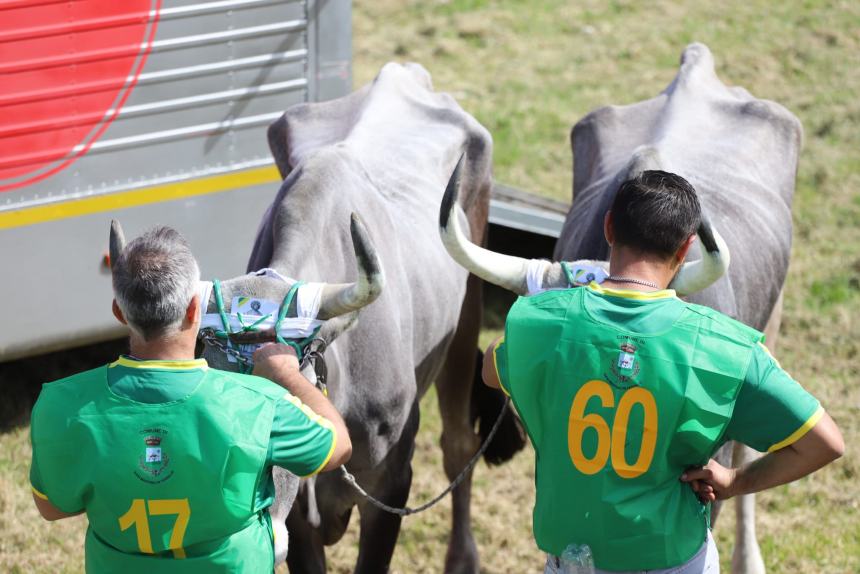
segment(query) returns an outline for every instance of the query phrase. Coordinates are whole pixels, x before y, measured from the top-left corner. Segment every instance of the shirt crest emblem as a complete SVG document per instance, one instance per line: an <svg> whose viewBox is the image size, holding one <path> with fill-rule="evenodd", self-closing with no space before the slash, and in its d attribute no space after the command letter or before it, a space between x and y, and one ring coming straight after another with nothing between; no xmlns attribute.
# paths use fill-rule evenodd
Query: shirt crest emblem
<svg viewBox="0 0 860 574"><path fill-rule="evenodd" d="M629 339L621 343L619 352L614 360L610 363L610 370L615 380L609 379L617 387L628 388L639 384L634 379L639 374L640 368L640 362L636 355L637 347Z"/></svg>
<svg viewBox="0 0 860 574"><path fill-rule="evenodd" d="M154 485L168 480L173 474L173 470L167 471L170 464L170 457L165 450L165 441L169 433L166 429L155 427L140 430L143 439L142 452L138 459L134 474L140 480Z"/></svg>

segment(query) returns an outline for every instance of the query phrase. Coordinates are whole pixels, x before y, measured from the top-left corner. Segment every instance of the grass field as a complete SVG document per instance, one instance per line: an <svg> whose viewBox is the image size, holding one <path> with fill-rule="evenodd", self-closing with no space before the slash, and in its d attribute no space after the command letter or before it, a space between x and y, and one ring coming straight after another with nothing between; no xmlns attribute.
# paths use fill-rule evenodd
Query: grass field
<svg viewBox="0 0 860 574"><path fill-rule="evenodd" d="M567 139L571 125L590 109L607 103L624 104L655 96L674 77L681 49L691 41L705 42L713 51L721 79L788 106L802 121L806 132L795 201L795 240L778 355L784 367L816 394L843 429L848 447L845 458L812 477L766 493L759 498L759 538L769 572L860 573L860 499L854 485L860 469L860 318L860 98L860 4L854 2L735 0L717 3L608 1L544 2L472 0L429 1L357 0L354 4L354 72L356 86L369 81L386 61L419 61L432 73L436 87L450 92L491 131L495 140L495 173L498 180L560 199L570 199L572 160ZM26 427L0 436L0 572L80 572L84 521L78 518L50 525L40 521L31 503L26 478L29 455ZM530 535L533 470L532 451L525 451L510 464L492 470L481 463L476 472L473 503L474 527L485 572L538 572L543 563ZM406 519L393 562L393 572L440 572L449 528L450 503L447 499L425 514ZM411 502L414 506L446 486L438 445L439 419L432 393L424 399ZM344 539L328 553L332 572L349 572L357 552L356 520ZM725 572L732 547L732 511L725 511L716 530ZM499 326L492 323L482 336L487 341Z"/></svg>

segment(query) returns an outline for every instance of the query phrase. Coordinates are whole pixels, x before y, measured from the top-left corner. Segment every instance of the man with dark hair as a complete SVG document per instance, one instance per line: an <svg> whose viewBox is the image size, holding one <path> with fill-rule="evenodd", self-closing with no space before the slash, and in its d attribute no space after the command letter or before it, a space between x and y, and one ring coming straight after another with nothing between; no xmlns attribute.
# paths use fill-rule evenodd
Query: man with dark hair
<svg viewBox="0 0 860 574"><path fill-rule="evenodd" d="M564 551L588 544L598 572L642 571L682 573L719 572L719 564L704 503L777 486L805 476L841 456L844 446L840 431L815 399L785 373L764 347L762 334L709 308L683 302L668 287L694 241L701 217L697 195L686 179L661 171L648 171L622 184L604 221L605 237L610 246L610 276L601 284L551 291L518 299L507 317L505 334L488 347L483 367L483 381L510 394L536 450L536 502L534 510L534 534L539 547L548 553L546 573L562 572ZM735 440L769 454L741 468L725 468L709 458L728 440Z"/></svg>
<svg viewBox="0 0 860 574"><path fill-rule="evenodd" d="M660 171L645 171L637 177L626 181L621 185L611 209L615 242L644 254L657 255L667 260L676 254L679 248L697 232L701 218L700 208L695 189L683 178L671 173Z"/></svg>
<svg viewBox="0 0 860 574"><path fill-rule="evenodd" d="M286 345L268 345L254 353L254 376L209 369L205 360L193 358L201 313L198 266L186 242L177 231L163 227L149 231L115 254L112 243L113 313L130 331L130 354L108 365L45 385L32 412L31 435L33 454L30 478L35 503L45 520L57 520L86 512L89 523L85 542L86 572L98 573L270 572L274 569L273 530L267 509L275 499L271 471L276 464L302 477L337 468L351 456L351 445L345 424L331 403L300 372L295 352Z"/></svg>

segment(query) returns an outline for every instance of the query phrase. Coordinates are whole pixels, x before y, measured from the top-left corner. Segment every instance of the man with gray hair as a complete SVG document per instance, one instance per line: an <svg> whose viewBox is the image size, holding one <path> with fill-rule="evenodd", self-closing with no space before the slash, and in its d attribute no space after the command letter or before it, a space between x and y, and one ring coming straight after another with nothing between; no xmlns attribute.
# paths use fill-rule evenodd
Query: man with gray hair
<svg viewBox="0 0 860 574"><path fill-rule="evenodd" d="M325 397L301 375L295 352L286 345L265 345L254 354L254 376L209 369L205 360L193 358L200 320L199 269L186 241L173 229L158 226L122 248L112 244L113 314L130 329L130 352L113 363L45 385L32 413L31 435L33 454L30 476L35 504L44 518L50 521L86 513L89 521L85 544L86 572L208 572L272 572L274 564L273 531L267 509L274 500L271 466L281 466L302 477L337 468L349 459L352 447L343 419Z"/></svg>

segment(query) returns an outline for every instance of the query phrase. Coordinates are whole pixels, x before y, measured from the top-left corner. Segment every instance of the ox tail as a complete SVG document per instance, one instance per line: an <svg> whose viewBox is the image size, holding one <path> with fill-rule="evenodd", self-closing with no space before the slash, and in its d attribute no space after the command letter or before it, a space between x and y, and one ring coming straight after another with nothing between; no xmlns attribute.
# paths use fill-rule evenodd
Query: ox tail
<svg viewBox="0 0 860 574"><path fill-rule="evenodd" d="M482 383L481 372L484 354L478 349L476 357L476 365L471 397L471 414L472 424L477 423L478 429L482 444L486 439L495 423L505 401L505 394L500 390L491 388ZM508 461L525 446L525 434L521 423L510 404L506 408L498 430L484 453L484 460L491 465L500 465Z"/></svg>

